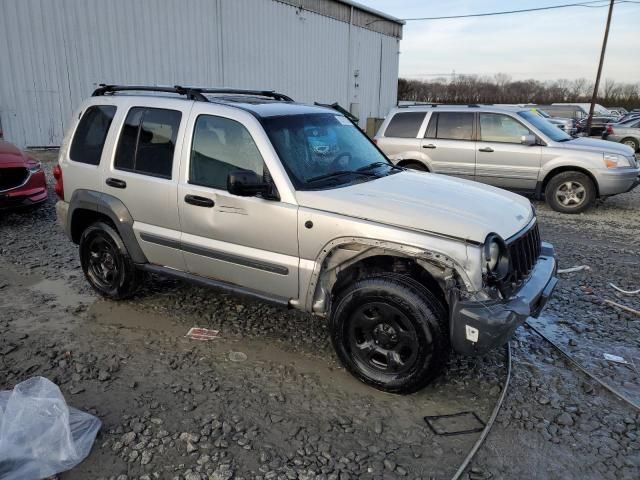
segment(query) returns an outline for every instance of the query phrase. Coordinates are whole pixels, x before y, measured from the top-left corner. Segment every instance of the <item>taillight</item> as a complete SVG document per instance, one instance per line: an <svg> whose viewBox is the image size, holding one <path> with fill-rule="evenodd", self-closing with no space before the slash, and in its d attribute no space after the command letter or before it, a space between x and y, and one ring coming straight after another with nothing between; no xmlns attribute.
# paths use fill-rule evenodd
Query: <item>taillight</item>
<svg viewBox="0 0 640 480"><path fill-rule="evenodd" d="M378 141L377 138L374 138L373 141L373 143L377 145Z"/></svg>
<svg viewBox="0 0 640 480"><path fill-rule="evenodd" d="M614 133L613 129L611 125L607 125L606 132L607 130L607 134L614 134Z"/></svg>
<svg viewBox="0 0 640 480"><path fill-rule="evenodd" d="M58 164L53 167L53 175L56 181L54 189L57 196L62 200L64 200L64 192L63 179L62 170Z"/></svg>

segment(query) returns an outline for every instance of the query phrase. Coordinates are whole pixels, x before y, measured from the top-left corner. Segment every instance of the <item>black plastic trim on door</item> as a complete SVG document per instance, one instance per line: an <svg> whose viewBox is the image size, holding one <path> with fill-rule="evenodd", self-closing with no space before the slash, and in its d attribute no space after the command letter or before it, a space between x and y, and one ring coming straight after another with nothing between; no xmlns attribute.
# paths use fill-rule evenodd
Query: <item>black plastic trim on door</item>
<svg viewBox="0 0 640 480"><path fill-rule="evenodd" d="M221 252L207 248L175 240L146 233L141 233L140 238L144 241L184 251L190 253L218 260L261 270L280 275L289 275L289 269L284 266L250 259L240 256Z"/></svg>

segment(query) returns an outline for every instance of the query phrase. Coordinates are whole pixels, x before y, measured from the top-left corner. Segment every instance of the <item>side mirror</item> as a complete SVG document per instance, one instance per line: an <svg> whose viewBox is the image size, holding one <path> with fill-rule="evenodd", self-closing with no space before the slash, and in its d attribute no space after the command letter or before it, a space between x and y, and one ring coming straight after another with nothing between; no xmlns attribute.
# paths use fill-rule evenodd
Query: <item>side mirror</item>
<svg viewBox="0 0 640 480"><path fill-rule="evenodd" d="M228 173L227 178L227 188L228 192L234 195L248 197L260 194L267 196L270 190L270 185L264 182L262 178L256 173L250 170L235 170Z"/></svg>
<svg viewBox="0 0 640 480"><path fill-rule="evenodd" d="M521 144L529 146L535 145L536 143L536 137L533 135L522 135L521 138Z"/></svg>

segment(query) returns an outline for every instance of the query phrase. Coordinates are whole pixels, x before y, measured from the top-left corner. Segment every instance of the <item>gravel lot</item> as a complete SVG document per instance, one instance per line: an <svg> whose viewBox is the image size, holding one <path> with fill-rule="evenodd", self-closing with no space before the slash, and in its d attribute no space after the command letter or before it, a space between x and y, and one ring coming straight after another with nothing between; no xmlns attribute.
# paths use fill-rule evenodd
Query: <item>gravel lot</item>
<svg viewBox="0 0 640 480"><path fill-rule="evenodd" d="M406 397L386 395L357 383L337 364L324 322L299 313L154 276L133 300L117 303L100 299L84 281L75 248L55 225L53 191L49 203L36 211L0 214L0 371L0 391L35 375L44 375L59 385L69 404L99 416L104 424L89 458L60 479L110 478L248 479L451 478L478 435L437 436L424 423L423 416L471 410L486 421L501 390L506 367L503 350L475 359L452 357L444 375L421 393ZM570 366L541 338L523 327L513 342L512 382L496 424L466 478L640 478L640 414ZM562 268L588 264L591 270L563 275L555 297L535 325L583 362L589 369L640 404L640 318L602 303L607 298L640 310L640 295L623 296L608 286L609 281L625 289L640 289L640 215L640 191L612 198L584 215L565 217L537 204L543 237L556 245ZM191 326L219 329L221 337L211 342L197 342L183 337ZM632 365L620 365L603 360L602 352L624 356ZM54 152L34 152L50 171Z"/></svg>

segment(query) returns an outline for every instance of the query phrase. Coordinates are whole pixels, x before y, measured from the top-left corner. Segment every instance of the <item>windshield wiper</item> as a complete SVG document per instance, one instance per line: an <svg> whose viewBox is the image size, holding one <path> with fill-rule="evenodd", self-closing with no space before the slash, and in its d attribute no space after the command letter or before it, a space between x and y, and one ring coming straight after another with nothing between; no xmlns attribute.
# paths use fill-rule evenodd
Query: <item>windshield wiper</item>
<svg viewBox="0 0 640 480"><path fill-rule="evenodd" d="M358 168L356 171L359 172L367 171L380 166L387 166L392 169L403 170L405 170L403 168L393 164L389 162L379 161L373 163L363 167Z"/></svg>
<svg viewBox="0 0 640 480"><path fill-rule="evenodd" d="M350 175L361 175L378 178L378 175L371 172L362 171L354 170L340 170L329 173L310 178L310 179L306 180L306 183L314 182L326 179L334 178L339 176Z"/></svg>

